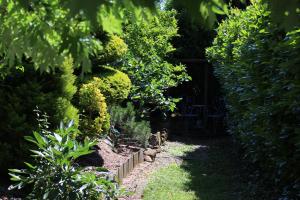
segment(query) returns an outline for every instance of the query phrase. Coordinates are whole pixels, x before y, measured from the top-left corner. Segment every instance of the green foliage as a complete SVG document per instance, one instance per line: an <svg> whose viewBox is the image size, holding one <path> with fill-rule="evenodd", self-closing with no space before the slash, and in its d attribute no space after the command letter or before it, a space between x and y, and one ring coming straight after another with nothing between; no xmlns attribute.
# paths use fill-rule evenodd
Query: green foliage
<svg viewBox="0 0 300 200"><path fill-rule="evenodd" d="M54 91L58 93L58 94L55 106L54 115L55 120L55 124L58 124L60 119L61 121L66 122L70 120L74 120L76 126L77 124L78 126L79 117L78 113L78 109L73 106L71 102L75 93L76 93L77 89L75 85L73 84L75 83L76 77L73 73L73 61L72 57L66 57L61 67L59 68L61 72L59 77L57 81L58 81L58 86L57 90Z"/></svg>
<svg viewBox="0 0 300 200"><path fill-rule="evenodd" d="M113 35L109 37L109 40L105 46L104 49L103 55L100 56L100 59L102 59L106 61L107 62L111 62L119 59L123 57L126 53L128 49L127 45L126 44L123 39L118 36L114 35Z"/></svg>
<svg viewBox="0 0 300 200"><path fill-rule="evenodd" d="M112 106L110 109L111 122L111 126L112 132L116 138L117 138L120 133L124 134L138 141L144 146L148 145L148 140L151 134L151 132L150 123L147 121L138 119L137 114L134 107L131 103L127 103L127 107L124 108L120 106Z"/></svg>
<svg viewBox="0 0 300 200"><path fill-rule="evenodd" d="M108 130L109 125L106 123L109 123L109 119L107 111L107 106L105 100L105 98L96 85L92 83L88 83L82 85L79 91L79 106L80 104L82 114L82 118L80 124L80 129L84 132L84 136L98 137L103 133L107 132Z"/></svg>
<svg viewBox="0 0 300 200"><path fill-rule="evenodd" d="M164 94L169 88L174 87L185 81L190 80L183 65L173 65L167 61L167 57L170 52L175 51L170 41L173 37L177 36L177 24L174 11L161 11L155 19L138 24L132 21L125 27L125 41L128 46L128 54L124 60L122 70L129 75L132 81L133 85L130 96L132 100L139 101L141 105L145 106L150 105L163 110L174 110L179 99L165 96Z"/></svg>
<svg viewBox="0 0 300 200"><path fill-rule="evenodd" d="M246 151L246 157L259 166L262 176L268 180L274 190L273 195L294 199L300 195L299 180L300 174L299 167L300 153L299 101L300 87L300 72L299 68L300 60L299 56L300 50L300 31L299 26L286 34L277 24L272 21L271 12L268 6L259 1L243 11L233 9L229 18L220 24L212 47L207 49L207 55L216 68L215 73L221 81L227 99L230 116L230 131L240 139Z"/></svg>
<svg viewBox="0 0 300 200"><path fill-rule="evenodd" d="M4 160L9 162L0 162L1 170L6 170L8 166L13 166L21 161L24 157L26 146L23 141L23 136L30 131L36 130L37 125L33 111L37 105L41 111L47 112L51 116L49 119L53 127L60 123L61 118L65 122L72 120L78 125L78 110L72 105L71 101L76 90L74 85L75 77L73 73L72 59L68 56L61 66L57 68L55 74L41 74L34 69L32 64L24 62L19 69L12 70L10 74L0 81L0 119L0 139L3 145L12 146L6 150L0 153ZM17 157L20 159L12 159L8 157Z"/></svg>
<svg viewBox="0 0 300 200"><path fill-rule="evenodd" d="M120 102L124 100L128 97L131 87L131 81L128 76L124 73L118 70L114 69L110 67L101 67L98 77L95 77L89 82L96 85L97 87L105 97L107 103L111 104Z"/></svg>
<svg viewBox="0 0 300 200"><path fill-rule="evenodd" d="M0 48L1 60L10 67L13 67L16 59L20 61L23 56L30 58L36 67L43 71L49 71L62 64L65 56L71 54L74 59L75 66L82 66L84 72L89 71L91 66L90 56L96 54L103 48L100 41L96 39L93 34L96 29L100 28L109 33L120 33L122 30L122 24L124 16L124 7L133 13L132 17L136 20L140 18L150 17L150 12L154 7L154 0L150 1L146 4L138 1L92 1L88 4L75 0L64 1L62 0L54 0L28 1L20 0L16 1L10 0L0 1Z"/></svg>
<svg viewBox="0 0 300 200"><path fill-rule="evenodd" d="M26 140L32 143L36 146L37 150L31 150L35 159L35 164L25 163L27 168L22 170L16 169L11 169L10 172L11 180L17 182L16 184L11 186L10 189L20 189L29 184L33 184L32 192L29 194L28 198L33 199L93 199L116 199L117 189L117 185L104 176L97 176L92 172L85 171L74 162L80 156L86 155L92 152L90 149L96 142L85 140L83 144L77 142L72 136L72 135L78 131L73 125L71 121L65 128L62 123L60 128L54 132L46 131L44 129L43 133L34 132L32 136L27 136Z"/></svg>
<svg viewBox="0 0 300 200"><path fill-rule="evenodd" d="M101 42L94 37L93 33L96 28L100 28L109 33L118 33L122 32L122 25L125 16L124 9L132 13L131 17L136 23L141 19L152 19L151 15L154 14L156 0L141 1L133 0L119 1L121 0L105 1L92 0L89 4L75 0L42 0L38 1L10 0L0 0L0 24L2 25L0 29L0 53L2 62L11 67L13 67L16 60L21 60L23 56L31 59L36 67L43 71L47 71L61 65L66 55L71 54L75 61L75 66L82 66L83 72L89 71L91 67L90 55L96 55L102 48ZM192 16L210 27L216 22L216 14L224 15L228 13L227 5L221 0L211 0L213 1L200 0L186 1L174 0L175 4L179 4L187 9ZM279 0L270 1L264 0L271 4L274 21L275 19L287 30L299 25L299 0L289 0L284 2ZM7 74L1 70L0 76Z"/></svg>

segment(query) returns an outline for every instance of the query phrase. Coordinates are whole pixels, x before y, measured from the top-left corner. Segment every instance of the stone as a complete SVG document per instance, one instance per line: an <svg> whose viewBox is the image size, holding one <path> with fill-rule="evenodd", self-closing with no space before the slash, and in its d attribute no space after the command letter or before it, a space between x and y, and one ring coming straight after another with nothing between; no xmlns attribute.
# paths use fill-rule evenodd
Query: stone
<svg viewBox="0 0 300 200"><path fill-rule="evenodd" d="M148 149L144 151L144 155L151 156L151 157L155 157L157 153L157 151L153 149L149 149L148 147Z"/></svg>
<svg viewBox="0 0 300 200"><path fill-rule="evenodd" d="M160 153L162 151L160 147L158 147L155 149L157 153Z"/></svg>
<svg viewBox="0 0 300 200"><path fill-rule="evenodd" d="M161 144L161 136L160 132L158 132L156 133L151 135L149 139L149 144L153 146L160 146Z"/></svg>
<svg viewBox="0 0 300 200"><path fill-rule="evenodd" d="M153 162L153 160L150 156L146 155L145 154L144 159L145 161L149 162Z"/></svg>
<svg viewBox="0 0 300 200"><path fill-rule="evenodd" d="M166 128L165 130L164 128L161 132L161 143L164 144L165 144L166 140L167 142L168 134Z"/></svg>

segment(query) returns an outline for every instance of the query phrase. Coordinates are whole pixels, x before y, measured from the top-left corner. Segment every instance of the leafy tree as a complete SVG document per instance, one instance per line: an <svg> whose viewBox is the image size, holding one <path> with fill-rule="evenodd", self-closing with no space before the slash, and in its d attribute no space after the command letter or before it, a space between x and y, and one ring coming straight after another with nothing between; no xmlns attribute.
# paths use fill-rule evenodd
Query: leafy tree
<svg viewBox="0 0 300 200"><path fill-rule="evenodd" d="M96 30L100 28L109 33L120 33L122 29L122 25L124 15L123 10L125 8L132 11L134 18L139 19L143 14L144 18L154 6L154 1L150 1L146 3L138 3L139 1L93 1L86 3L75 0L64 1L60 0L52 0L30 1L19 0L15 1L11 0L1 0L0 3L0 63L6 63L0 67L2 72L4 66L14 67L16 59L21 60L24 56L32 60L36 68L38 68L42 71L49 71L60 65L63 61L65 56L69 54L74 58L75 67L82 66L83 72L89 71L91 66L89 55L97 54L102 48L101 41L97 40L92 33ZM146 5L148 9L143 9Z"/></svg>
<svg viewBox="0 0 300 200"><path fill-rule="evenodd" d="M121 69L128 74L132 81L133 85L130 97L133 100L137 101L143 106L151 106L155 108L159 108L165 111L169 110L173 111L179 99L165 96L165 94L169 88L174 87L185 81L190 80L183 65L173 65L167 61L167 57L174 49L170 41L173 37L177 36L177 24L174 11L161 11L156 18L150 21L146 21L139 23L132 21L125 26L124 37L125 41L128 46L128 53L125 58Z"/></svg>

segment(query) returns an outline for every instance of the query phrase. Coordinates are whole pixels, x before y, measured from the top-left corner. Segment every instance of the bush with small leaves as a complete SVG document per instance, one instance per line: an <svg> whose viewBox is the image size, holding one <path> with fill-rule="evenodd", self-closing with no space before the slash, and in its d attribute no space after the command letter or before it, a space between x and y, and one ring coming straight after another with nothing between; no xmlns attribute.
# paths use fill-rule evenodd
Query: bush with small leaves
<svg viewBox="0 0 300 200"><path fill-rule="evenodd" d="M251 161L258 169L257 177L264 181L263 185L268 184L267 188L272 188L268 193L264 189L264 194L270 194L276 197L265 197L269 199L298 199L300 195L300 144L300 81L300 66L300 28L295 26L291 32L284 32L272 19L270 9L263 1L257 0L244 11L235 9L231 11L229 18L221 23L217 30L217 35L211 47L207 49L208 57L215 67L215 73L222 84L228 105L229 115L229 131L234 134L242 144L247 161Z"/></svg>
<svg viewBox="0 0 300 200"><path fill-rule="evenodd" d="M104 48L104 52L103 59L107 62L111 62L119 59L123 57L126 53L128 49L127 45L126 44L123 39L116 35L111 35L113 36L110 36L109 40L105 46Z"/></svg>
<svg viewBox="0 0 300 200"><path fill-rule="evenodd" d="M107 106L105 100L105 98L95 84L91 83L87 83L82 85L79 91L79 106L80 104L82 114L82 118L80 122L80 128L84 133L85 131L84 136L98 137L102 134L108 131L109 123L109 117L107 111Z"/></svg>
<svg viewBox="0 0 300 200"><path fill-rule="evenodd" d="M101 67L99 76L97 77L92 77L94 78L88 82L94 84L97 86L97 87L105 97L106 98L106 102L110 104L118 103L124 100L128 97L131 87L131 81L128 76L124 73L118 70L114 69L110 67Z"/></svg>

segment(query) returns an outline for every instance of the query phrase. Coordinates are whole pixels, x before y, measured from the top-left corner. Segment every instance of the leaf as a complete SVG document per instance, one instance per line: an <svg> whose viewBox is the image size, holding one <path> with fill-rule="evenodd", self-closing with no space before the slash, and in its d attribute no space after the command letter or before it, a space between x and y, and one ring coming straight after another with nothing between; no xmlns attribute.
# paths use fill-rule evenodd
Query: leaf
<svg viewBox="0 0 300 200"><path fill-rule="evenodd" d="M29 150L32 152L37 156L42 157L42 158L46 157L45 154L42 153L42 152L34 150Z"/></svg>
<svg viewBox="0 0 300 200"><path fill-rule="evenodd" d="M33 164L27 163L29 162L24 162L28 167L32 169L36 169L38 167L31 165Z"/></svg>
<svg viewBox="0 0 300 200"><path fill-rule="evenodd" d="M55 133L53 133L54 136L59 143L61 143L62 139L63 138L59 135Z"/></svg>
<svg viewBox="0 0 300 200"><path fill-rule="evenodd" d="M35 138L38 143L36 144L40 147L44 147L46 143L43 137L37 132L33 132L33 134Z"/></svg>
<svg viewBox="0 0 300 200"><path fill-rule="evenodd" d="M217 14L223 15L226 13L217 6L213 5L211 8L213 12Z"/></svg>
<svg viewBox="0 0 300 200"><path fill-rule="evenodd" d="M74 120L70 120L68 124L67 128L71 128L74 124Z"/></svg>
<svg viewBox="0 0 300 200"><path fill-rule="evenodd" d="M13 181L21 181L22 180L20 176L10 173L8 174L11 176L10 180Z"/></svg>

